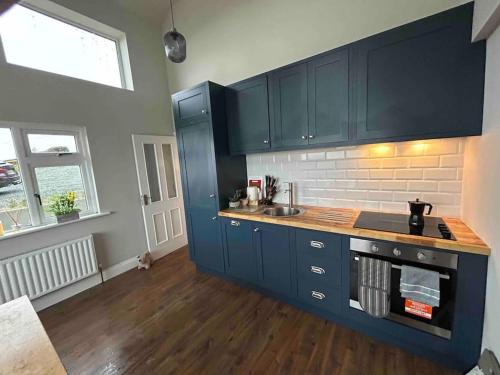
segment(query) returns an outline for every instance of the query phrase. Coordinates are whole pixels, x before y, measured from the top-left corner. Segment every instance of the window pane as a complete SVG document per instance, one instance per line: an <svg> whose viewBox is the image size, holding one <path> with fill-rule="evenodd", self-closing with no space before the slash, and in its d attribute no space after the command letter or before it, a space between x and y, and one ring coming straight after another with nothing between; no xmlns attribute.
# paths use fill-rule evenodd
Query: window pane
<svg viewBox="0 0 500 375"><path fill-rule="evenodd" d="M30 149L32 153L73 153L77 152L77 148L76 144L75 137L70 135L42 134L28 134L28 138Z"/></svg>
<svg viewBox="0 0 500 375"><path fill-rule="evenodd" d="M65 195L73 191L76 195L76 202L75 207L81 210L81 213L85 213L89 211L88 205L81 172L80 166L58 166L56 167L41 167L35 168L35 174L44 211L46 217L51 217L55 216L53 213L49 212L49 205L52 199L59 195Z"/></svg>
<svg viewBox="0 0 500 375"><path fill-rule="evenodd" d="M167 188L168 194L168 198L177 198L177 193L175 175L175 171L173 161L172 149L170 144L163 144L162 146L164 162L166 178Z"/></svg>
<svg viewBox="0 0 500 375"><path fill-rule="evenodd" d="M25 192L20 173L18 160L15 153L14 146L10 130L5 128L0 128L0 219L6 231L13 229L18 229L23 226L27 226L31 225L31 220L28 209Z"/></svg>
<svg viewBox="0 0 500 375"><path fill-rule="evenodd" d="M7 62L31 68L86 80L117 87L122 87L118 50L116 42L35 11L19 5L15 5L0 17L0 32L6 56Z"/></svg>
<svg viewBox="0 0 500 375"><path fill-rule="evenodd" d="M155 144L144 144L144 149L146 165L146 169L149 188L150 192L150 196L151 202L156 202L161 200L160 188L159 183L157 163L155 152Z"/></svg>

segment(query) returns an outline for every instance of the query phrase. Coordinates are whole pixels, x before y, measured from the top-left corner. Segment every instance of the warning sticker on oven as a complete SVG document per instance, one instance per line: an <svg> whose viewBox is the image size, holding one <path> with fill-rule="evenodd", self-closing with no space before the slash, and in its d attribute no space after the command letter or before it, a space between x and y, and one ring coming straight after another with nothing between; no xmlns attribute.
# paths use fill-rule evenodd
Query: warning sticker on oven
<svg viewBox="0 0 500 375"><path fill-rule="evenodd" d="M432 306L409 299L405 299L405 312L421 317L428 319L432 319Z"/></svg>

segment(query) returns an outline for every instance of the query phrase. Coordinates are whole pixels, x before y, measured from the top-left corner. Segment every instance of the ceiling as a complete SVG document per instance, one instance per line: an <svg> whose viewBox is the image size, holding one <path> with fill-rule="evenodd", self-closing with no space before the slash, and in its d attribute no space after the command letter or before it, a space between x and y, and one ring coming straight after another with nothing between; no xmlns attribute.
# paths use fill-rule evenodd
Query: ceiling
<svg viewBox="0 0 500 375"><path fill-rule="evenodd" d="M157 24L163 23L169 14L170 10L170 5L169 0L114 0L117 4L125 8L129 11L146 20L146 21L153 22Z"/></svg>

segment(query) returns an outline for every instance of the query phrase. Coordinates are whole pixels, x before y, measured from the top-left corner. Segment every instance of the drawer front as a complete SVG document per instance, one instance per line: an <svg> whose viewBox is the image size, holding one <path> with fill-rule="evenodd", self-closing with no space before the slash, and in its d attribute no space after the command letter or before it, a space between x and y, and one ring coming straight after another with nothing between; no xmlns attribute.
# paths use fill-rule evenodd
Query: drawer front
<svg viewBox="0 0 500 375"><path fill-rule="evenodd" d="M341 236L334 234L316 231L306 230L298 229L300 230L296 230L296 234L297 252L319 258L334 258L340 261L341 255Z"/></svg>
<svg viewBox="0 0 500 375"><path fill-rule="evenodd" d="M300 300L312 306L327 310L336 313L340 311L340 307L341 293L339 289L317 282L313 282L299 279L298 284L298 296Z"/></svg>
<svg viewBox="0 0 500 375"><path fill-rule="evenodd" d="M303 279L327 284L331 286L340 286L341 280L341 265L340 260L332 256L315 256L305 251L301 251L299 250L297 254L297 269L299 278Z"/></svg>

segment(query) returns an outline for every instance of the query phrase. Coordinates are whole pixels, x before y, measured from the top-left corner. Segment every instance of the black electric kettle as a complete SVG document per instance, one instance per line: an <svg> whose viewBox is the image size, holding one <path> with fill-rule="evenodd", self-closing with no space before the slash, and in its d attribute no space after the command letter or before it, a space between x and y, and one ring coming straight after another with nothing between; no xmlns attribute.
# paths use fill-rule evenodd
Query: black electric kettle
<svg viewBox="0 0 500 375"><path fill-rule="evenodd" d="M418 198L414 201L408 201L410 208L409 226L417 226L419 227L424 226L424 215L425 207L428 206L429 208L427 214L428 216L431 212L433 207L431 203L421 202Z"/></svg>

